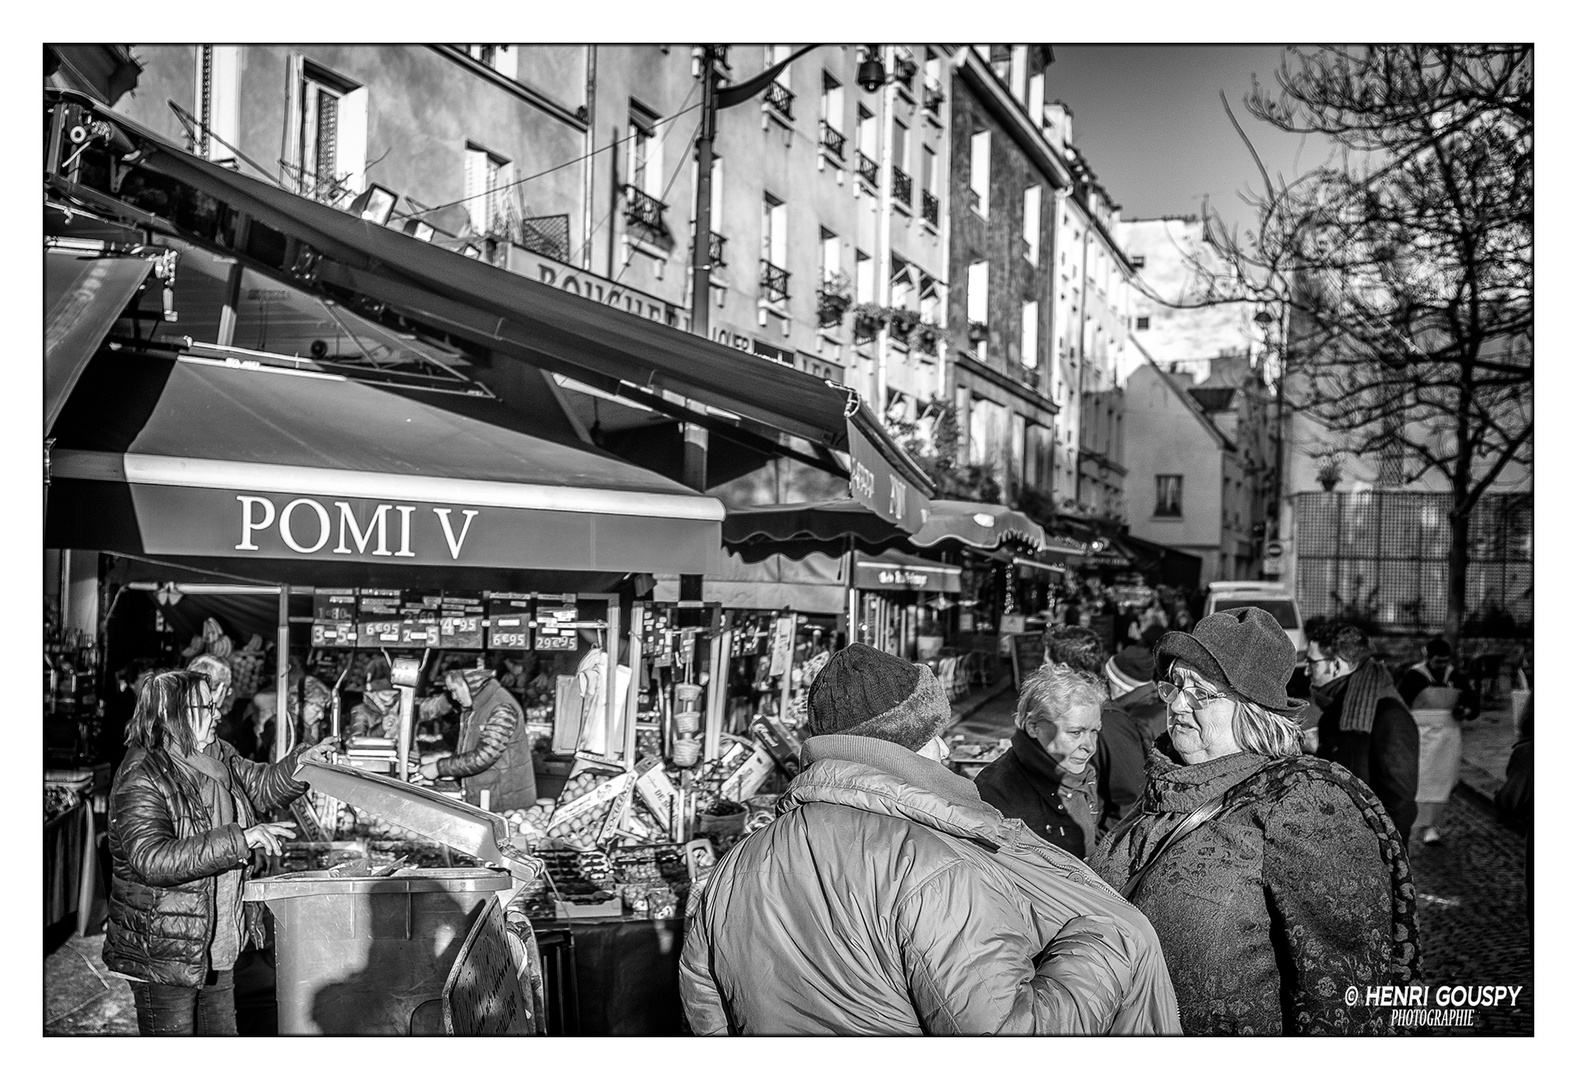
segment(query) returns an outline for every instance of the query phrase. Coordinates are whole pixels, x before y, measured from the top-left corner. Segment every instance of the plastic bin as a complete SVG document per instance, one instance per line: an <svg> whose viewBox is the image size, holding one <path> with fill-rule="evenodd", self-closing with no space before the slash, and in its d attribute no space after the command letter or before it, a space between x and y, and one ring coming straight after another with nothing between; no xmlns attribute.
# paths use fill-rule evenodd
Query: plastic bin
<svg viewBox="0 0 1577 1080"><path fill-rule="evenodd" d="M510 874L479 868L412 869L390 877L330 877L326 871L310 871L257 879L246 884L245 899L265 902L275 917L278 1030L283 1034L403 1035L410 1032L412 1014L427 1001L441 998L446 979L472 927L490 897L512 890Z"/></svg>

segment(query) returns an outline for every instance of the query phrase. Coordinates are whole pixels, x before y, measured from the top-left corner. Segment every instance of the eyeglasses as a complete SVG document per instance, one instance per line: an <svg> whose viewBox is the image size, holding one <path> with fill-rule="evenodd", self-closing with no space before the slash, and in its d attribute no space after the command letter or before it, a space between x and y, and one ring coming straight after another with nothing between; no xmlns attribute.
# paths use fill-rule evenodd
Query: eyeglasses
<svg viewBox="0 0 1577 1080"><path fill-rule="evenodd" d="M1181 699L1182 707L1187 711L1197 711L1207 702L1229 696L1219 692L1211 693L1192 688L1182 687L1168 681L1157 681L1157 691L1163 702L1169 705Z"/></svg>
<svg viewBox="0 0 1577 1080"><path fill-rule="evenodd" d="M1323 656L1319 657L1308 657L1307 662L1311 671L1318 666L1327 664L1334 665L1339 662L1339 658L1334 656Z"/></svg>

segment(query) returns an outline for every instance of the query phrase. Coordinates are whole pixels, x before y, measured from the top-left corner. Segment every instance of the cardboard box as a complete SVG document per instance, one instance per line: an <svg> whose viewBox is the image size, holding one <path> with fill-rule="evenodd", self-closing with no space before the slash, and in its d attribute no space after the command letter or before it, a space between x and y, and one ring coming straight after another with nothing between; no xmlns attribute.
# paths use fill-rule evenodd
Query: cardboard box
<svg viewBox="0 0 1577 1080"><path fill-rule="evenodd" d="M642 761L636 770L635 790L644 804L652 813L660 827L666 832L672 829L672 814L680 805L679 793L661 766L661 762L653 757Z"/></svg>
<svg viewBox="0 0 1577 1080"><path fill-rule="evenodd" d="M726 778L720 789L720 797L736 802L743 802L758 790L776 766L773 758L765 749L759 747Z"/></svg>
<svg viewBox="0 0 1577 1080"><path fill-rule="evenodd" d="M760 746L768 751L780 769L791 778L799 772L798 750L788 733L771 717L757 716L750 725L750 734Z"/></svg>

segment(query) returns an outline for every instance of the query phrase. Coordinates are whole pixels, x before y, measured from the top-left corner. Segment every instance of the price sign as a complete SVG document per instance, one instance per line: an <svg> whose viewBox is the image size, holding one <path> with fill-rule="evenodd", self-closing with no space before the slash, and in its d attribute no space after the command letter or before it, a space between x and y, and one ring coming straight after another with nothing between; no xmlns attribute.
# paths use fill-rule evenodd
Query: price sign
<svg viewBox="0 0 1577 1080"><path fill-rule="evenodd" d="M443 648L481 648L483 639L482 630L482 621L479 616L441 617L438 624L438 642Z"/></svg>
<svg viewBox="0 0 1577 1080"><path fill-rule="evenodd" d="M401 622L397 620L379 620L377 621L364 621L357 624L358 642L364 645L397 644L400 640Z"/></svg>
<svg viewBox="0 0 1577 1080"><path fill-rule="evenodd" d="M525 614L512 614L510 615L492 615L489 620L488 634L489 648L529 650L531 646L531 633Z"/></svg>

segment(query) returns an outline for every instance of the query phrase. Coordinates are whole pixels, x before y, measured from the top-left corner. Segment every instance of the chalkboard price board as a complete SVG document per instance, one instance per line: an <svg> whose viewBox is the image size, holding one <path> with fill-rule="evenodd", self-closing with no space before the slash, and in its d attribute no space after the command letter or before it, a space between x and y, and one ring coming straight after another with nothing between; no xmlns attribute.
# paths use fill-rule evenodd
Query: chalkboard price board
<svg viewBox="0 0 1577 1080"><path fill-rule="evenodd" d="M1039 668L1045 659L1045 650L1043 634L1037 631L1017 634L1013 635L1011 653L1015 689L1021 689L1025 678Z"/></svg>

